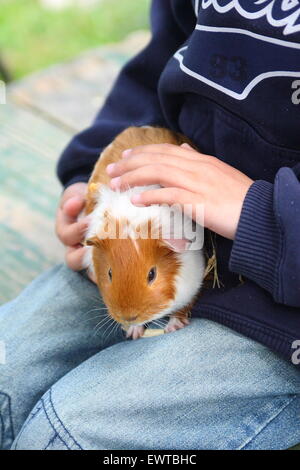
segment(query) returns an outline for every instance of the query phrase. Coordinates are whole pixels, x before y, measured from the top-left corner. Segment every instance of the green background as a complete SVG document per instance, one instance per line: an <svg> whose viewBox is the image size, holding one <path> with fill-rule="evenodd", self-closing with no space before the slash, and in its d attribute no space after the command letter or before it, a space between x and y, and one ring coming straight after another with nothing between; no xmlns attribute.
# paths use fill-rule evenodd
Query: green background
<svg viewBox="0 0 300 470"><path fill-rule="evenodd" d="M42 7L38 0L0 0L0 52L13 77L19 78L36 70L44 68L52 64L73 58L84 50L107 43L120 41L130 32L139 29L149 29L149 10L150 0L103 0L95 7L88 9L73 7L58 11L49 10Z"/></svg>

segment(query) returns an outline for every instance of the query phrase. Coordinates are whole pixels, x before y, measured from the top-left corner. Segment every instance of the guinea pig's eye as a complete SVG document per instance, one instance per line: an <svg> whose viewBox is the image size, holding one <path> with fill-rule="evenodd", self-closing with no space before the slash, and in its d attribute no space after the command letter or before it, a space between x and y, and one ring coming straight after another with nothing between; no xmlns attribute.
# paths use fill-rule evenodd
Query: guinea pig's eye
<svg viewBox="0 0 300 470"><path fill-rule="evenodd" d="M112 270L111 267L108 271L108 276L111 282L112 280Z"/></svg>
<svg viewBox="0 0 300 470"><path fill-rule="evenodd" d="M149 284L150 284L155 280L157 275L157 271L156 267L152 267L149 272L147 277L148 283Z"/></svg>

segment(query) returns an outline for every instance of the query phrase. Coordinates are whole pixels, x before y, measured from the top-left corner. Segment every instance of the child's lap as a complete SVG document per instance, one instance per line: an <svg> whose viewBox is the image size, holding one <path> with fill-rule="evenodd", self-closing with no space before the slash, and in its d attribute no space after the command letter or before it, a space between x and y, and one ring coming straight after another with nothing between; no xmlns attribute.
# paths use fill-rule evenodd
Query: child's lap
<svg viewBox="0 0 300 470"><path fill-rule="evenodd" d="M61 377L111 342L123 340L123 335L119 329L117 335L104 339L101 335L102 331L96 329L97 323L103 318L104 310L99 311L95 308L103 308L103 304L96 287L82 275L69 270L65 265L59 265L41 275L34 281L14 300L0 307L0 340L5 346L6 363L0 366L1 377L0 384L0 391L10 398L11 406L11 417L16 433L21 427L29 412L44 392Z"/></svg>
<svg viewBox="0 0 300 470"><path fill-rule="evenodd" d="M97 311L92 311L100 302L96 288L84 276L72 272L62 265L41 276L14 301L0 308L0 323L1 339L5 341L7 350L7 363L1 366L1 391L10 398L10 417L16 433L37 401L37 412L26 426L18 441L19 448L35 445L46 447L51 440L58 448L68 435L76 442L83 448L148 448L204 447L237 448L251 442L271 422L284 414L284 410L294 410L299 400L300 377L295 368L259 344L209 320L196 319L185 329L165 336L124 342L122 332L106 337L106 324L96 336ZM286 446L293 444L292 437L287 435ZM45 395L42 402L37 400L52 386L52 390ZM52 434L42 427L51 426Z"/></svg>

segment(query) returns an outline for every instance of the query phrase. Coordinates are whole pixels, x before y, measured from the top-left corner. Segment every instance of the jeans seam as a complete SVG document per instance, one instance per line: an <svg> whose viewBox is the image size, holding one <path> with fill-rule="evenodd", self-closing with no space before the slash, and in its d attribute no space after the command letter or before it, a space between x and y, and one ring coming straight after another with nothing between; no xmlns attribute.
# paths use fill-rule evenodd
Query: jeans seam
<svg viewBox="0 0 300 470"><path fill-rule="evenodd" d="M25 430L28 426L32 420L42 408L42 405L40 405L36 411L29 415L29 416L23 425L16 438L13 447L10 448L13 450L17 450L17 448L19 441L23 434Z"/></svg>
<svg viewBox="0 0 300 470"><path fill-rule="evenodd" d="M4 423L1 412L0 413L0 419L1 431L1 435L0 450L4 449L3 448L4 436Z"/></svg>
<svg viewBox="0 0 300 470"><path fill-rule="evenodd" d="M59 417L54 407L54 405L52 399L52 391L50 388L49 393L49 401L52 407L53 411L54 412L57 419L59 423L60 423L64 430L67 434L80 449L82 450L81 446L79 444L67 429Z"/></svg>
<svg viewBox="0 0 300 470"><path fill-rule="evenodd" d="M34 418L42 408L42 406L40 403L36 408L36 409L32 411L30 416L30 420Z"/></svg>
<svg viewBox="0 0 300 470"><path fill-rule="evenodd" d="M12 417L11 402L11 398L7 393L1 392L0 391L0 396L3 395L7 402L8 423L7 424L8 429L11 433L11 438L13 443L15 436L13 422ZM0 409L0 413L1 425L3 431L1 434L1 438L0 449L2 449L4 445L5 440L7 436L5 434L5 426L6 422L5 417L1 411ZM3 405L3 403L0 404Z"/></svg>
<svg viewBox="0 0 300 470"><path fill-rule="evenodd" d="M45 450L51 442L52 441L57 437L61 440L64 445L69 449L66 443L60 437L52 425L52 424L48 418L47 413L44 406L43 400L42 398L36 407L31 413L25 422L16 439L13 450L17 449L18 444L20 439L24 432L28 427L30 423L37 415L41 410L44 412L46 419L53 430L54 434L49 441L44 449Z"/></svg>
<svg viewBox="0 0 300 470"><path fill-rule="evenodd" d="M54 407L52 399L52 390L50 389L44 400L43 398L42 400L45 414L48 421L52 428L57 434L57 435L67 448L71 450L73 446L75 446L82 451L82 448L76 440L67 429L58 415ZM72 441L71 447L67 442L61 436L57 428L57 427L61 427L65 435L64 437ZM51 410L53 414L53 422L50 418L46 404L46 399L48 402Z"/></svg>
<svg viewBox="0 0 300 470"><path fill-rule="evenodd" d="M72 450L71 449L64 440L59 434L50 419L47 412L44 401L45 400L41 399L46 419L54 432L61 441L66 447L68 450ZM49 443L48 441L48 443L47 446Z"/></svg>
<svg viewBox="0 0 300 470"><path fill-rule="evenodd" d="M36 409L35 409L32 411L27 419L24 427L27 427L32 420L40 411L42 408L42 404L40 403L41 404L37 405Z"/></svg>
<svg viewBox="0 0 300 470"><path fill-rule="evenodd" d="M240 446L236 449L238 450L242 450L246 448L263 430L287 408L298 396L297 394L294 394L288 402L281 406L279 410L275 410L277 411L266 421L264 423L251 437Z"/></svg>
<svg viewBox="0 0 300 470"><path fill-rule="evenodd" d="M43 449L43 450L47 450L50 445L54 442L57 437L60 439L60 435L59 437L58 434L55 432L54 434L49 440L47 444Z"/></svg>

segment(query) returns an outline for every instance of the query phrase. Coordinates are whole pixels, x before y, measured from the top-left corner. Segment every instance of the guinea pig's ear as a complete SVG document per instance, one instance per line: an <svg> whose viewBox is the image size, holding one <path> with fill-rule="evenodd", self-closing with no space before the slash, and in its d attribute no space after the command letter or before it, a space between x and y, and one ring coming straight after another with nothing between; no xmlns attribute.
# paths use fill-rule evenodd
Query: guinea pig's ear
<svg viewBox="0 0 300 470"><path fill-rule="evenodd" d="M89 238L85 240L85 245L88 246L95 246L99 245L99 241L98 237L94 236L94 237Z"/></svg>
<svg viewBox="0 0 300 470"><path fill-rule="evenodd" d="M162 240L164 244L168 246L171 250L177 253L182 253L188 250L191 244L191 241L187 239L184 238L180 239L172 238L174 239L164 239Z"/></svg>

